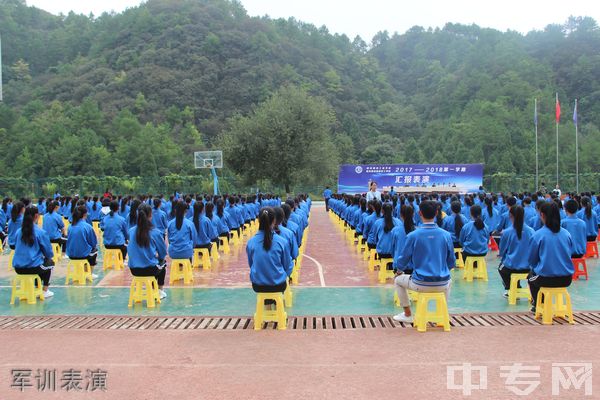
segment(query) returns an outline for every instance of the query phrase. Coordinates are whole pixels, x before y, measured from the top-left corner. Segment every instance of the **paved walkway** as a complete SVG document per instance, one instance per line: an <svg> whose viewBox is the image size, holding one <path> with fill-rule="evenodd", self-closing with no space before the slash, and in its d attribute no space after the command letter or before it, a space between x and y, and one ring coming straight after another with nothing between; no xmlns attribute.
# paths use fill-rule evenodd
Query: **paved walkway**
<svg viewBox="0 0 600 400"><path fill-rule="evenodd" d="M587 362L600 369L600 349L592 344L600 333L600 326L542 326L458 328L449 333L438 331L421 334L412 329L400 330L390 329L311 331L99 331L64 331L58 330L0 331L0 399L63 399L67 398L160 399L292 399L306 398L327 399L424 399L436 397L450 399L464 398L462 390L447 390L447 367L464 363L487 367L487 390L473 390L472 398L501 399L518 398L505 387L505 379L500 377L500 367L520 362L527 366L540 366L540 383L531 398L550 398L552 393L552 363ZM69 369L84 371L100 369L107 371L107 393L66 393L60 389L60 374ZM11 369L57 369L57 392L37 392L36 383L23 394L11 388ZM561 399L583 399L583 390L572 388L560 391ZM593 398L600 396L600 380L594 379ZM462 382L462 375L457 374L457 383Z"/></svg>

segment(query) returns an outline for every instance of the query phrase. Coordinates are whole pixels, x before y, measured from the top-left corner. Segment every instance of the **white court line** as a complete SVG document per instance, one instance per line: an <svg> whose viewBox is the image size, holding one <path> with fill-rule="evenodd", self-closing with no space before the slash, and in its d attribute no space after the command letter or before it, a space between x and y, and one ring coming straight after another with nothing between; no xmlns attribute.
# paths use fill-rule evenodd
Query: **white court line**
<svg viewBox="0 0 600 400"><path fill-rule="evenodd" d="M324 281L323 267L317 260L305 254L304 253L304 257L306 257L311 260L317 265L318 269L319 276L320 282L321 287L326 287L325 280Z"/></svg>

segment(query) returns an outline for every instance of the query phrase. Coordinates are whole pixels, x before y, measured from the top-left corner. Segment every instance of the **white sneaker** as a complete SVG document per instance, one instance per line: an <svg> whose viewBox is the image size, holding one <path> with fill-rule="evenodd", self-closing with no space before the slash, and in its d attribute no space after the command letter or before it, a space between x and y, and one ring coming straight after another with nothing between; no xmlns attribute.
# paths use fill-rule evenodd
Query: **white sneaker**
<svg viewBox="0 0 600 400"><path fill-rule="evenodd" d="M45 290L43 294L45 298L48 298L53 296L55 294L51 291L49 290Z"/></svg>
<svg viewBox="0 0 600 400"><path fill-rule="evenodd" d="M99 278L98 277L98 275L96 274L92 274L92 278L95 279Z"/></svg>
<svg viewBox="0 0 600 400"><path fill-rule="evenodd" d="M398 314L393 317L394 320L398 322L409 323L413 323L413 316L406 316L404 312Z"/></svg>
<svg viewBox="0 0 600 400"><path fill-rule="evenodd" d="M161 300L167 297L167 293L163 290L159 290L159 296Z"/></svg>

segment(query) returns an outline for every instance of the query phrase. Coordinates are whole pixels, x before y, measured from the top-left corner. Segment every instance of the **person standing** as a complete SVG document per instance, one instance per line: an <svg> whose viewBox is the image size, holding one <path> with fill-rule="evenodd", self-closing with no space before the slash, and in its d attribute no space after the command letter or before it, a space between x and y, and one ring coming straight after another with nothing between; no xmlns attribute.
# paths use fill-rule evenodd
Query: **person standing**
<svg viewBox="0 0 600 400"><path fill-rule="evenodd" d="M371 181L369 185L369 192L367 192L366 198L367 202L371 201L372 200L377 200L381 203L381 194L377 189L377 184L375 181Z"/></svg>
<svg viewBox="0 0 600 400"><path fill-rule="evenodd" d="M329 206L328 204L330 199L332 195L332 191L331 191L329 186L326 186L326 188L323 193L324 200L325 202L326 212L330 211L329 210Z"/></svg>

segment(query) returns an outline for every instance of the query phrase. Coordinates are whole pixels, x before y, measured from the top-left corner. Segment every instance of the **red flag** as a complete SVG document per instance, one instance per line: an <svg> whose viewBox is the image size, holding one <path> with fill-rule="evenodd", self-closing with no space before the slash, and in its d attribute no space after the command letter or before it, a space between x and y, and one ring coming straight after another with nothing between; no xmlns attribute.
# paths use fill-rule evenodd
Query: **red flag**
<svg viewBox="0 0 600 400"><path fill-rule="evenodd" d="M559 123L560 121L561 110L560 107L560 103L557 95L556 100L556 122Z"/></svg>

